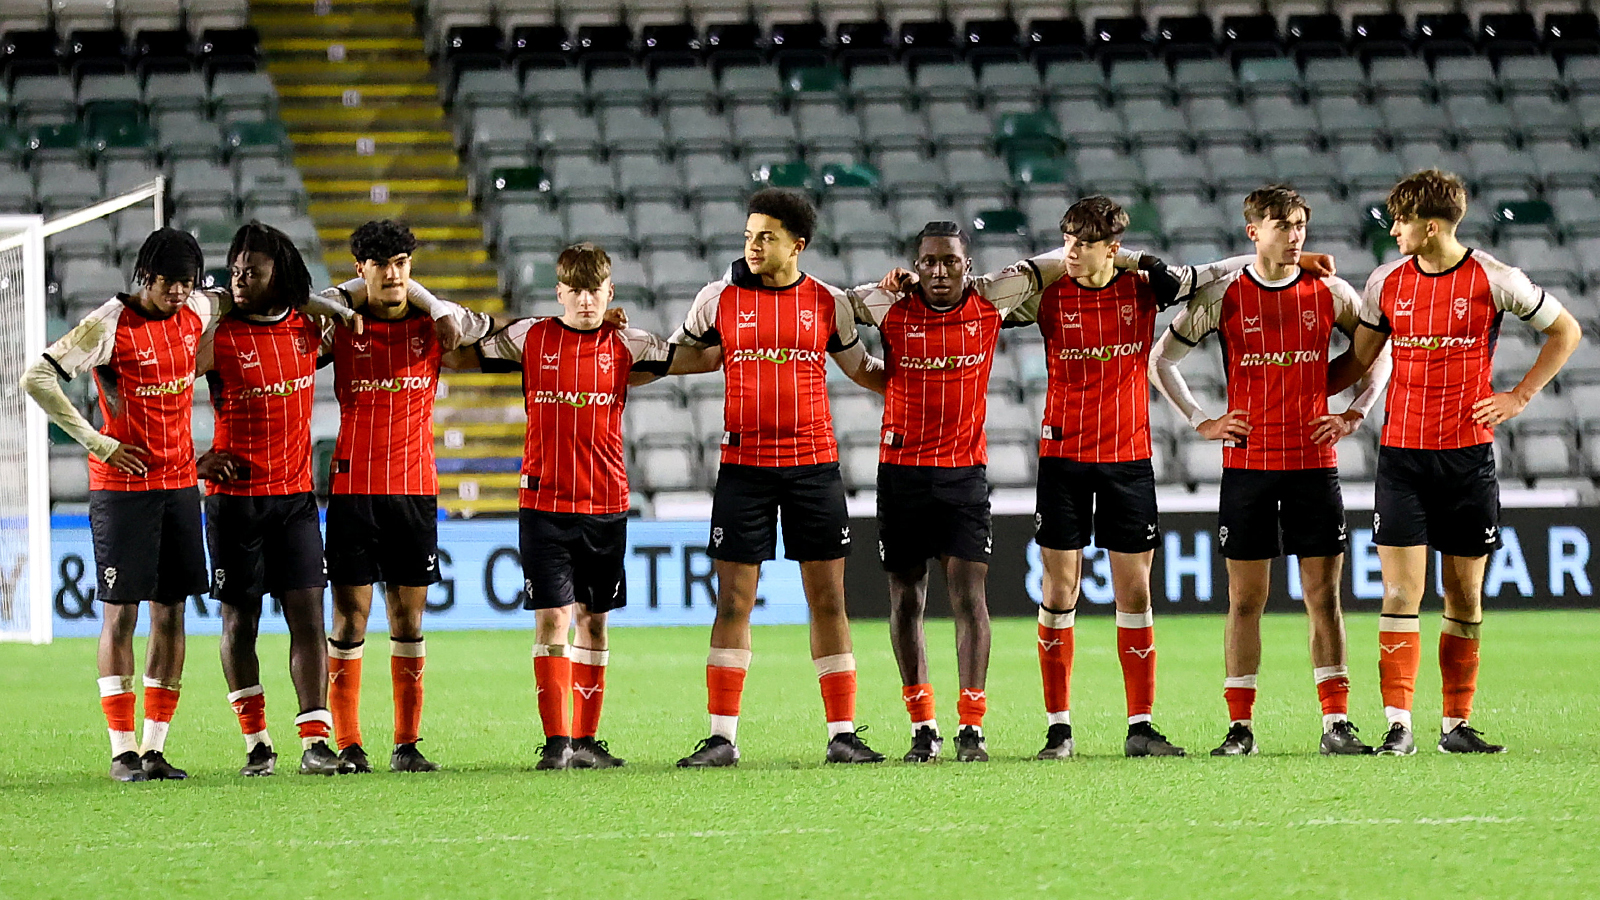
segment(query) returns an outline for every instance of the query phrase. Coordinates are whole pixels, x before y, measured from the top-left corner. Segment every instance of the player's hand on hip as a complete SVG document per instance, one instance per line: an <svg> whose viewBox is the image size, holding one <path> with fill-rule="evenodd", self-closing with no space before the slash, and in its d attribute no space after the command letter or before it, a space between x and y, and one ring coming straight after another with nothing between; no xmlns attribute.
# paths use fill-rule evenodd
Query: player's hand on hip
<svg viewBox="0 0 1600 900"><path fill-rule="evenodd" d="M1472 408L1472 417L1475 422L1486 427L1493 427L1517 416L1525 409L1527 402L1511 392L1493 394L1475 403Z"/></svg>
<svg viewBox="0 0 1600 900"><path fill-rule="evenodd" d="M1300 268L1316 277L1330 277L1337 274L1335 259L1332 255L1319 253L1302 252L1299 261Z"/></svg>
<svg viewBox="0 0 1600 900"><path fill-rule="evenodd" d="M127 474L142 477L148 474L149 470L148 464L141 457L148 458L151 454L145 448L134 445L122 443L105 459L106 463Z"/></svg>
<svg viewBox="0 0 1600 900"><path fill-rule="evenodd" d="M603 318L603 323L615 328L626 328L629 322L626 310L621 307L612 306L607 308L606 312Z"/></svg>
<svg viewBox="0 0 1600 900"><path fill-rule="evenodd" d="M1233 410L1223 416L1205 421L1196 426L1197 431L1205 440L1244 440L1252 429L1245 410Z"/></svg>
<svg viewBox="0 0 1600 900"><path fill-rule="evenodd" d="M1355 410L1348 410L1342 413L1325 415L1315 418L1310 423L1313 428L1312 441L1317 444L1333 444L1358 430L1364 418L1363 414Z"/></svg>
<svg viewBox="0 0 1600 900"><path fill-rule="evenodd" d="M434 320L434 324L436 337L442 349L446 352L453 351L460 346L462 335L460 326L454 315L446 315Z"/></svg>
<svg viewBox="0 0 1600 900"><path fill-rule="evenodd" d="M226 452L213 449L205 452L197 461L197 473L201 479L218 483L225 483L234 479L238 473L238 458Z"/></svg>

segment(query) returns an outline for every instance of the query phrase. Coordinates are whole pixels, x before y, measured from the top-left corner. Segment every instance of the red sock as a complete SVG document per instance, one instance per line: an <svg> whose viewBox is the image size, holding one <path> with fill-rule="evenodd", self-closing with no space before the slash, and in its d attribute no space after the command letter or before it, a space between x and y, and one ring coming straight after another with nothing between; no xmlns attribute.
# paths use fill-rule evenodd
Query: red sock
<svg viewBox="0 0 1600 900"><path fill-rule="evenodd" d="M835 723L854 723L857 683L853 653L828 656L813 660L819 679L825 714L825 721L831 725Z"/></svg>
<svg viewBox="0 0 1600 900"><path fill-rule="evenodd" d="M591 738L597 735L604 696L605 677L609 651L573 647L573 738Z"/></svg>
<svg viewBox="0 0 1600 900"><path fill-rule="evenodd" d="M1441 632L1439 642L1439 659L1443 696L1443 717L1450 719L1469 720L1474 697L1479 666L1479 643L1476 624L1462 624L1447 619L1445 627L1451 630ZM1450 631L1471 631L1471 638Z"/></svg>
<svg viewBox="0 0 1600 900"><path fill-rule="evenodd" d="M1415 681L1420 664L1419 622L1415 616L1385 616L1380 616L1379 644L1380 650L1379 664L1380 688L1384 705L1388 709L1411 711Z"/></svg>
<svg viewBox="0 0 1600 900"><path fill-rule="evenodd" d="M1316 685L1323 715L1348 715L1349 681L1345 666L1315 669Z"/></svg>
<svg viewBox="0 0 1600 900"><path fill-rule="evenodd" d="M961 688L957 706L960 726L982 727L987 704L985 691Z"/></svg>
<svg viewBox="0 0 1600 900"><path fill-rule="evenodd" d="M420 638L413 641L391 640L391 674L394 703L394 744L413 744L418 741L424 694L423 674L425 662L425 640Z"/></svg>
<svg viewBox="0 0 1600 900"><path fill-rule="evenodd" d="M1046 712L1052 714L1067 712L1070 708L1070 693L1074 646L1074 627L1075 612L1053 613L1041 607L1039 614L1038 639L1038 653Z"/></svg>
<svg viewBox="0 0 1600 900"><path fill-rule="evenodd" d="M179 698L179 690L147 685L144 692L145 712L145 718L150 721L160 723L170 723L174 717Z"/></svg>
<svg viewBox="0 0 1600 900"><path fill-rule="evenodd" d="M255 692L235 699L229 698L240 724L241 732L245 735L259 734L267 730L264 695L259 685L243 690Z"/></svg>
<svg viewBox="0 0 1600 900"><path fill-rule="evenodd" d="M748 669L740 667L707 665L708 712L714 716L737 717L740 713L742 692Z"/></svg>
<svg viewBox="0 0 1600 900"><path fill-rule="evenodd" d="M330 710L333 716L338 749L362 743L359 709L359 702L361 689L363 642L354 642L353 646L341 646L330 639L329 644L329 685L328 698Z"/></svg>
<svg viewBox="0 0 1600 900"><path fill-rule="evenodd" d="M136 695L130 690L101 697L101 705L110 731L121 733L132 733L135 728Z"/></svg>
<svg viewBox="0 0 1600 900"><path fill-rule="evenodd" d="M328 710L318 709L303 713L296 718L295 722L302 744L307 746L318 741L326 741L331 734L332 724L332 715Z"/></svg>
<svg viewBox="0 0 1600 900"><path fill-rule="evenodd" d="M554 652L566 653L566 646L552 645L535 645L533 662L537 692L537 703L544 733L548 737L567 737L571 735L570 721L568 717L567 698L572 692L572 662L566 655L549 655Z"/></svg>
<svg viewBox="0 0 1600 900"><path fill-rule="evenodd" d="M1256 675L1226 677L1224 685L1224 697L1228 710L1230 722L1253 722L1253 706L1257 695Z"/></svg>
<svg viewBox="0 0 1600 900"><path fill-rule="evenodd" d="M912 723L933 721L935 717L935 701L933 689L930 683L903 686L902 690L903 700Z"/></svg>
<svg viewBox="0 0 1600 900"><path fill-rule="evenodd" d="M1153 628L1153 614L1148 611L1140 614L1117 613L1117 647L1123 673L1128 717L1148 716L1152 713L1156 684L1156 657Z"/></svg>

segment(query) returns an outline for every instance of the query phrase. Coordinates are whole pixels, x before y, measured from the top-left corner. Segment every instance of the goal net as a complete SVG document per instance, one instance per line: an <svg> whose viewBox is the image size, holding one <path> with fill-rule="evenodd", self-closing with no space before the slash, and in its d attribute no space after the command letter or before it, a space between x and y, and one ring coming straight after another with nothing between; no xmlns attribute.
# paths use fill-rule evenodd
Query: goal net
<svg viewBox="0 0 1600 900"><path fill-rule="evenodd" d="M23 371L45 350L47 333L46 238L152 199L155 206L151 220L157 228L162 222L164 183L159 178L128 193L48 221L37 215L0 215L0 641L47 643L51 640L53 616L48 420L42 410L26 396L19 384Z"/></svg>

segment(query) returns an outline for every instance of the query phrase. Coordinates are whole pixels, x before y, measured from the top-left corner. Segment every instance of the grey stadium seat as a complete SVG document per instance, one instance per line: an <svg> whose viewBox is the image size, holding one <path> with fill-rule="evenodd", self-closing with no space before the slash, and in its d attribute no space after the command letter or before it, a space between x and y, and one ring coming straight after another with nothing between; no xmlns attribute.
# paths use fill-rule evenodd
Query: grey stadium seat
<svg viewBox="0 0 1600 900"><path fill-rule="evenodd" d="M1376 96L1388 96L1408 94L1420 96L1428 94L1432 87L1434 78L1425 61L1421 57L1407 56L1374 58L1371 62L1368 74L1370 86Z"/></svg>
<svg viewBox="0 0 1600 900"><path fill-rule="evenodd" d="M1317 139L1318 126L1314 110L1310 106L1299 104L1289 97L1277 96L1259 96L1248 101L1247 106L1255 123L1257 132L1263 144L1269 147L1281 145L1302 146Z"/></svg>
<svg viewBox="0 0 1600 900"><path fill-rule="evenodd" d="M898 244L895 222L888 212L869 200L847 199L830 202L826 212L829 223L828 235L844 248L873 247L892 249Z"/></svg>
<svg viewBox="0 0 1600 900"><path fill-rule="evenodd" d="M916 95L905 67L897 65L865 65L854 68L850 74L849 94L858 102L907 102Z"/></svg>
<svg viewBox="0 0 1600 900"><path fill-rule="evenodd" d="M562 155L597 155L602 152L604 146L597 118L573 114L541 116L534 124L533 135L534 144L547 152Z"/></svg>
<svg viewBox="0 0 1600 900"><path fill-rule="evenodd" d="M943 149L988 147L993 138L993 125L987 116L962 102L937 101L925 104L924 109L927 121L927 136L934 145Z"/></svg>
<svg viewBox="0 0 1600 900"><path fill-rule="evenodd" d="M1184 109L1192 135L1202 145L1224 145L1245 146L1251 144L1256 129L1247 109L1221 97L1202 97L1184 102Z"/></svg>
<svg viewBox="0 0 1600 900"><path fill-rule="evenodd" d="M204 78L197 72L174 73L153 72L147 78L144 85L143 100L152 113L170 110L186 110L202 114L207 107L210 96Z"/></svg>
<svg viewBox="0 0 1600 900"><path fill-rule="evenodd" d="M1156 99L1134 99L1123 102L1120 108L1129 140L1137 146L1153 147L1166 146L1177 146L1188 141L1188 125L1181 110Z"/></svg>
<svg viewBox="0 0 1600 900"><path fill-rule="evenodd" d="M1113 95L1122 100L1138 98L1167 98L1172 92L1171 74L1162 60L1120 60L1111 64L1107 85Z"/></svg>
<svg viewBox="0 0 1600 900"><path fill-rule="evenodd" d="M927 125L922 115L911 110L898 101L878 101L866 100L857 105L857 114L861 123L865 145L874 150L922 149L928 145Z"/></svg>
<svg viewBox="0 0 1600 900"><path fill-rule="evenodd" d="M1121 115L1115 110L1092 98L1068 98L1057 101L1052 108L1053 114L1062 127L1066 139L1075 146L1083 147L1096 146L1117 146L1122 140L1126 126Z"/></svg>
<svg viewBox="0 0 1600 900"><path fill-rule="evenodd" d="M742 198L751 191L749 172L744 167L720 153L693 153L682 156L680 160L683 168L685 189L691 198L698 200L736 198Z"/></svg>
<svg viewBox="0 0 1600 900"><path fill-rule="evenodd" d="M1378 110L1374 107L1365 105L1350 97L1323 97L1313 101L1319 129L1323 137L1332 144L1359 143L1369 143L1384 135L1384 123Z"/></svg>
<svg viewBox="0 0 1600 900"><path fill-rule="evenodd" d="M946 182L944 171L936 161L915 150L890 150L876 155L876 165L883 183L891 194L898 197L921 197L944 194Z"/></svg>
<svg viewBox="0 0 1600 900"><path fill-rule="evenodd" d="M1036 101L1042 96L1043 86L1039 72L1034 66L1024 63L992 63L982 67L978 75L978 84L982 95L994 101L1021 100Z"/></svg>
<svg viewBox="0 0 1600 900"><path fill-rule="evenodd" d="M1399 95L1379 98L1376 104L1388 133L1398 142L1431 141L1443 141L1453 132L1452 124L1442 107L1430 100L1412 95Z"/></svg>
<svg viewBox="0 0 1600 900"><path fill-rule="evenodd" d="M610 247L614 250L633 244L633 234L626 216L608 203L582 202L565 203L567 239L571 242L590 241Z"/></svg>
<svg viewBox="0 0 1600 900"><path fill-rule="evenodd" d="M654 87L656 95L664 106L705 105L715 101L717 88L711 69L701 66L661 68L657 73Z"/></svg>
<svg viewBox="0 0 1600 900"><path fill-rule="evenodd" d="M546 170L554 195L563 202L582 200L609 202L616 197L615 175L610 165L594 158L583 156L567 156L553 162Z"/></svg>
<svg viewBox="0 0 1600 900"><path fill-rule="evenodd" d="M629 68L595 68L590 76L588 87L588 100L598 107L627 107L638 109L649 103L653 92L647 73L643 69Z"/></svg>
<svg viewBox="0 0 1600 900"><path fill-rule="evenodd" d="M1506 56L1501 59L1499 65L1499 84L1508 95L1549 95L1561 89L1563 80L1554 58L1542 55L1532 56Z"/></svg>
<svg viewBox="0 0 1600 900"><path fill-rule="evenodd" d="M1218 59L1185 59L1177 62L1173 74L1173 85L1180 97L1187 98L1213 97L1231 98L1238 89L1235 74L1228 62Z"/></svg>
<svg viewBox="0 0 1600 900"><path fill-rule="evenodd" d="M1086 60L1055 61L1045 67L1044 87L1047 94L1054 98L1077 98L1100 99L1106 92L1106 76L1099 63Z"/></svg>
<svg viewBox="0 0 1600 900"><path fill-rule="evenodd" d="M807 150L811 152L837 150L856 153L862 144L862 129L858 120L840 104L828 103L812 103L800 107L794 111L800 142Z"/></svg>
<svg viewBox="0 0 1600 900"><path fill-rule="evenodd" d="M731 126L727 118L704 107L696 106L669 107L663 114L666 124L670 143L676 150L694 152L701 151L726 152L733 146Z"/></svg>
<svg viewBox="0 0 1600 900"><path fill-rule="evenodd" d="M1457 134L1467 139L1478 140L1511 140L1516 130L1510 111L1502 104L1471 97L1454 97L1443 100L1446 111L1455 127Z"/></svg>
<svg viewBox="0 0 1600 900"><path fill-rule="evenodd" d="M1435 61L1435 78L1441 96L1474 96L1488 99L1494 95L1497 85L1497 76L1489 58L1482 56L1464 56L1460 57L1441 57Z"/></svg>
<svg viewBox="0 0 1600 900"><path fill-rule="evenodd" d="M597 111L603 140L610 153L655 153L664 151L668 146L668 137L664 122L659 118L649 114L647 109L634 107L610 106Z"/></svg>
<svg viewBox="0 0 1600 900"><path fill-rule="evenodd" d="M649 200L676 200L681 198L683 190L682 175L676 165L653 153L631 153L615 157L618 190L628 201Z"/></svg>
<svg viewBox="0 0 1600 900"><path fill-rule="evenodd" d="M1327 97L1354 96L1365 91L1367 84L1366 73L1357 59L1345 57L1332 58L1314 58L1306 61L1304 79L1306 90L1314 98Z"/></svg>
<svg viewBox="0 0 1600 900"><path fill-rule="evenodd" d="M1183 191L1198 192L1211 180L1202 158L1171 147L1157 147L1136 151L1136 157L1142 169L1145 182L1155 194ZM1086 175L1087 180L1094 181L1093 175Z"/></svg>

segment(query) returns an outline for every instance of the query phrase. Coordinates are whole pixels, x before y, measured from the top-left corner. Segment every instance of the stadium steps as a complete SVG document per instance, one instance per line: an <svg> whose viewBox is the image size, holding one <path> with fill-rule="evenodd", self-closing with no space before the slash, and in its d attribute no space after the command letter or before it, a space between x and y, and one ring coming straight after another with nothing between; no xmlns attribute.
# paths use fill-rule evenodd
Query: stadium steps
<svg viewBox="0 0 1600 900"><path fill-rule="evenodd" d="M317 5L309 15L304 0L252 0L252 23L260 33L269 71L277 88L282 119L288 129L308 195L308 210L327 249L323 262L335 273L349 270L348 237L352 230L372 218L396 218L410 223L420 242L414 276L449 299L492 313L503 308L498 271L487 259L484 237L434 78L410 0L363 0Z"/></svg>
<svg viewBox="0 0 1600 900"><path fill-rule="evenodd" d="M489 514L515 514L518 504L518 477L526 427L520 374L443 373L435 410L435 451L440 473L440 504L450 515L464 517Z"/></svg>

